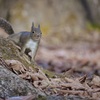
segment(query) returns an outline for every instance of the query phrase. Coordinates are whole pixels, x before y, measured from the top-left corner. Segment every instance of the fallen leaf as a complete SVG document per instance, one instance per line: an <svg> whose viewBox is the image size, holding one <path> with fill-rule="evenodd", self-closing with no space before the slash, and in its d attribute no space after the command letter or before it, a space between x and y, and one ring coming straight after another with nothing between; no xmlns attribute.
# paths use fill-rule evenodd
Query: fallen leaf
<svg viewBox="0 0 100 100"><path fill-rule="evenodd" d="M100 88L100 77L95 75L91 83L94 85L99 86Z"/></svg>
<svg viewBox="0 0 100 100"><path fill-rule="evenodd" d="M24 73L27 69L26 68L22 63L17 60L5 60L5 62L6 62L9 67L10 65L10 67L17 75L20 71L20 73Z"/></svg>

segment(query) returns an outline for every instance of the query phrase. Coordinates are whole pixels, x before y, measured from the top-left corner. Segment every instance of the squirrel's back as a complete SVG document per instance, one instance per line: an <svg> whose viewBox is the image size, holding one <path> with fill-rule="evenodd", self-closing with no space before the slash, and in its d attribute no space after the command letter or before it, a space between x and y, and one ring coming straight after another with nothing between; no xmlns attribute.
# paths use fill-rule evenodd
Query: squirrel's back
<svg viewBox="0 0 100 100"><path fill-rule="evenodd" d="M0 18L0 37L6 37L12 34L14 34L14 31L10 23L4 19L2 18Z"/></svg>

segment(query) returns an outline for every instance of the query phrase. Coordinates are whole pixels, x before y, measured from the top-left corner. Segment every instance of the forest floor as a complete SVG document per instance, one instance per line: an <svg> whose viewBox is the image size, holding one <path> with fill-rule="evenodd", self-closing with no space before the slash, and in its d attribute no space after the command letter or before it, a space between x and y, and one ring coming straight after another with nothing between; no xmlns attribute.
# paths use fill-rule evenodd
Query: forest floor
<svg viewBox="0 0 100 100"><path fill-rule="evenodd" d="M100 46L98 43L80 42L67 42L66 44L62 45L55 46L55 45L50 46L41 44L37 55L36 58L36 62L37 62L36 66L33 70L30 65L28 67L24 65L24 64L17 60L4 60L4 62L1 58L2 63L6 64L9 69L10 66L10 70L14 72L15 74L31 83L34 87L40 90L48 96L56 95L54 96L58 97L56 96L61 96L66 97L71 96L72 98L76 98L76 96L78 96L83 98L85 99L78 99L81 100L100 100ZM45 73L40 66L47 70L54 72L49 74L55 74L51 78L48 73ZM2 50L0 51L4 51L4 47L2 44ZM39 68L37 65L37 63L39 66ZM12 99L8 99L6 100L10 100ZM21 99L24 100L26 99ZM28 99L31 100L33 99Z"/></svg>
<svg viewBox="0 0 100 100"><path fill-rule="evenodd" d="M77 73L77 75L91 74L96 73L94 74L100 75L100 45L96 43L81 42L75 43L70 42L65 44L67 45L65 46L57 46L59 47L55 46L40 46L40 48L38 52L36 60L39 65L46 69L50 70L54 72L59 73L65 72L71 69L74 69L75 73Z"/></svg>
<svg viewBox="0 0 100 100"><path fill-rule="evenodd" d="M59 79L64 81L61 81L63 82L67 82L70 83L65 85L63 84L57 91L57 93L66 94L79 95L85 97L92 97L93 100L99 100L100 96L99 97L100 93L100 45L97 43L82 42L74 43L70 42L65 44L67 45L65 46L61 46L63 45L57 46L40 46L36 60L38 64L44 68L57 73L63 73L61 74L64 79ZM83 89L82 86L85 86L86 90ZM56 85L55 87L57 88ZM88 91L87 93L85 92Z"/></svg>

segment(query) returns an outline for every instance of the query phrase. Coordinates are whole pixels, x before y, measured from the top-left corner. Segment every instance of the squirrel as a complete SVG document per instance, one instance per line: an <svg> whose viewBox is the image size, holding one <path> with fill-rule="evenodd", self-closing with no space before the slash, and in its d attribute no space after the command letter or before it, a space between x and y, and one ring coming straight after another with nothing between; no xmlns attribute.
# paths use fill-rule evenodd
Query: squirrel
<svg viewBox="0 0 100 100"><path fill-rule="evenodd" d="M1 18L0 19L0 28L4 29L6 33L10 35L6 38L9 40L13 41L15 44L21 48L21 55L23 56L24 53L28 50L27 56L28 55L29 57L28 53L31 52L31 57L30 61L33 62L34 62L35 58L39 45L42 34L40 27L40 26L39 24L37 28L33 26L35 25L34 24L32 21L32 25L31 30L30 32L26 31L24 31L14 34L13 28L12 27L9 22L8 22L5 20Z"/></svg>

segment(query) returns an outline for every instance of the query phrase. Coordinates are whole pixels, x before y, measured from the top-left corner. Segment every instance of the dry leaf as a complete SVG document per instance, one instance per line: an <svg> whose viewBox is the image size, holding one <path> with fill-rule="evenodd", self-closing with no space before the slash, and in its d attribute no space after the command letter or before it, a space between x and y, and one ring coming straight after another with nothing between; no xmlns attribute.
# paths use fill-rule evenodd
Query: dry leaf
<svg viewBox="0 0 100 100"><path fill-rule="evenodd" d="M48 81L49 83L49 80L43 71L39 69L38 72L44 80Z"/></svg>
<svg viewBox="0 0 100 100"><path fill-rule="evenodd" d="M27 70L25 66L20 62L17 60L5 60L5 62L6 62L8 66L10 66L13 71L17 74L19 73L17 72L23 73Z"/></svg>
<svg viewBox="0 0 100 100"><path fill-rule="evenodd" d="M85 90L85 88L82 84L78 83L74 82L76 83L65 83L61 84L62 87L71 88L72 89L81 90Z"/></svg>
<svg viewBox="0 0 100 100"><path fill-rule="evenodd" d="M69 83L63 83L62 86L67 87L69 87L73 89L84 89L82 90L87 89L83 86L84 85L79 82L79 79L70 79L72 78L68 79L70 78L65 78L65 80Z"/></svg>
<svg viewBox="0 0 100 100"><path fill-rule="evenodd" d="M40 81L34 81L33 84L34 86L40 89L44 89L45 88L49 85L48 82L47 82L44 80Z"/></svg>
<svg viewBox="0 0 100 100"><path fill-rule="evenodd" d="M100 77L98 76L94 76L94 77L91 83L94 85L99 86L100 88Z"/></svg>
<svg viewBox="0 0 100 100"><path fill-rule="evenodd" d="M29 73L28 71L24 73L19 75L21 78L26 79L31 79L30 72Z"/></svg>

